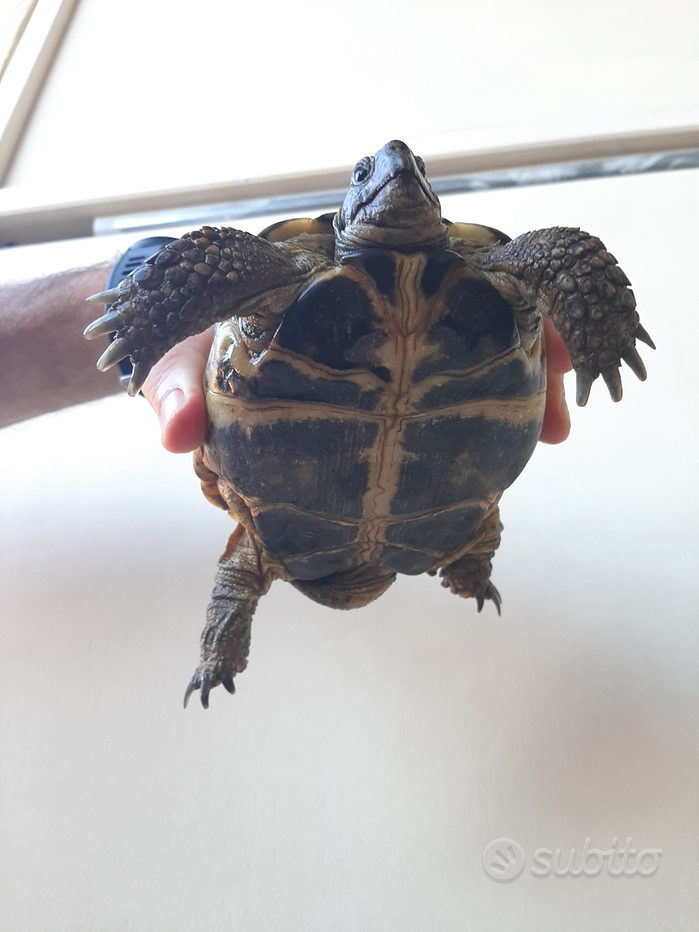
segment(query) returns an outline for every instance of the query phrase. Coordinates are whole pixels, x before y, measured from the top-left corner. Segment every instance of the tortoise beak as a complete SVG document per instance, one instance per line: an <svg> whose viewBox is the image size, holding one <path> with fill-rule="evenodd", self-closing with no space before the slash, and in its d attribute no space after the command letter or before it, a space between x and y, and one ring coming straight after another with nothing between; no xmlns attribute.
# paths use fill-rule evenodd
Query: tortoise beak
<svg viewBox="0 0 699 932"><path fill-rule="evenodd" d="M337 249L339 254L363 246L376 246L404 248L442 242L446 237L439 202L410 148L400 140L392 140L376 153L371 177L361 186L351 187L335 222Z"/></svg>
<svg viewBox="0 0 699 932"><path fill-rule="evenodd" d="M392 140L376 153L375 160L375 176L389 179L405 172L414 177L418 180L423 177L419 171L415 157L409 147L400 140Z"/></svg>
<svg viewBox="0 0 699 932"><path fill-rule="evenodd" d="M392 140L376 153L372 184L366 187L362 200L362 207L366 208L378 199L397 209L409 209L427 201L434 205L439 205L438 200L431 187L420 170L414 155L408 146L400 140Z"/></svg>

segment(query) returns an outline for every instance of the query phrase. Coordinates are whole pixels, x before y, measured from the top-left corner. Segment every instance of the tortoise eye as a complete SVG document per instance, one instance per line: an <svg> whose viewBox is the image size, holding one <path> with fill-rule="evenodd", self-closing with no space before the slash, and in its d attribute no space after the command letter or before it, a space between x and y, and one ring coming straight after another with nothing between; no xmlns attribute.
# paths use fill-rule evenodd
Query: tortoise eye
<svg viewBox="0 0 699 932"><path fill-rule="evenodd" d="M355 167L352 176L352 184L361 184L368 178L371 172L371 161L367 158L363 158Z"/></svg>
<svg viewBox="0 0 699 932"><path fill-rule="evenodd" d="M426 171L425 164L422 158L416 155L415 158L416 164L421 174L424 176L426 175Z"/></svg>

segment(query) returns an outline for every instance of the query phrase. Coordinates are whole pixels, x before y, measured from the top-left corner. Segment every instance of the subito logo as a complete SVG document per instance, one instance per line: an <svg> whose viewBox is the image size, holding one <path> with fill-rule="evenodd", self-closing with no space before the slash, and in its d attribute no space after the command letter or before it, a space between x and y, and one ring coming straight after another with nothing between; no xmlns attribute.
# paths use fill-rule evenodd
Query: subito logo
<svg viewBox="0 0 699 932"><path fill-rule="evenodd" d="M513 839L506 837L500 837L490 842L483 851L483 866L488 875L497 880L508 880L514 878L522 871L525 861L525 857L522 847Z"/></svg>

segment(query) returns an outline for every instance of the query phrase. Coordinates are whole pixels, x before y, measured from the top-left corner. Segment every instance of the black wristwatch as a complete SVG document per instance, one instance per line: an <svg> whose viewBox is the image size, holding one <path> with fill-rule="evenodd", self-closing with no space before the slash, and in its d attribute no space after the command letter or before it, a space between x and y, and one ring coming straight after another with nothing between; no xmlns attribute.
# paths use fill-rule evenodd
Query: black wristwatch
<svg viewBox="0 0 699 932"><path fill-rule="evenodd" d="M128 248L123 254L112 271L105 290L108 290L115 287L152 256L166 245L173 241L173 237L157 236L139 240ZM126 388L130 380L133 366L128 357L119 361L118 366L121 372L120 381ZM110 340L114 340L116 334L111 334ZM105 307L104 314L108 311L110 307Z"/></svg>

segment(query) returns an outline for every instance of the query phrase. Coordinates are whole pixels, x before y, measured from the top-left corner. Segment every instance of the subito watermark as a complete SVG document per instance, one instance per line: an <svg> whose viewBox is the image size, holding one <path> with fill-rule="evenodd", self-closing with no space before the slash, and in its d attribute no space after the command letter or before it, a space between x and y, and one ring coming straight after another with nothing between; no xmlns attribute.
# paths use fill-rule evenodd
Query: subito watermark
<svg viewBox="0 0 699 932"><path fill-rule="evenodd" d="M558 876L570 875L575 876L581 875L594 876L600 873L606 865L606 871L610 876L631 875L651 876L658 868L662 848L644 848L639 850L632 846L632 837L627 837L624 845L620 847L616 836L612 838L611 846L606 849L591 847L591 837L587 836L578 856L575 848L565 849L540 847L533 852L533 863L530 868L530 873L536 876L545 876L552 873ZM521 845L512 838L500 837L490 842L483 851L483 866L487 874L494 879L504 881L517 877L525 868L526 856Z"/></svg>

